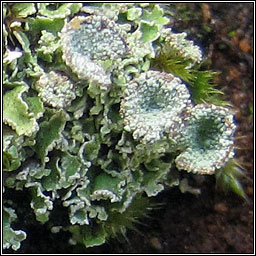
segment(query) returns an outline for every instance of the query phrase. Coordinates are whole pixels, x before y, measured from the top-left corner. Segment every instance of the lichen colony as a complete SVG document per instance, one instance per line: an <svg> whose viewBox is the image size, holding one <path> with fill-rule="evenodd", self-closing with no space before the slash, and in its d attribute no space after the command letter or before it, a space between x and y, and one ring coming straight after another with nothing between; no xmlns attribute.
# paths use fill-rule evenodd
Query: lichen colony
<svg viewBox="0 0 256 256"><path fill-rule="evenodd" d="M71 231L70 244L81 243L87 247L103 244L110 237L125 233L126 228L132 228L136 219L144 215L150 204L150 197L155 196L168 187L179 186L182 172L190 172L194 174L213 174L220 169L234 157L234 139L235 127L231 107L214 105L208 98L194 100L189 82L181 76L151 66L166 48L174 57L184 61L185 72L198 69L203 57L200 48L186 38L186 33L175 33L168 26L168 16L158 4L130 3L81 4L77 3L12 3L3 5L4 24L3 35L4 40L3 79L3 145L4 189L18 194L21 190L30 192L30 206L34 213L36 220L42 224L47 223L51 230L57 230L55 222L50 217L57 203L62 205L63 209L68 212L69 223L62 224L58 230ZM17 250L26 236L25 231L12 229L12 223L18 215L8 199L4 200L4 248ZM193 87L193 93L198 89Z"/></svg>

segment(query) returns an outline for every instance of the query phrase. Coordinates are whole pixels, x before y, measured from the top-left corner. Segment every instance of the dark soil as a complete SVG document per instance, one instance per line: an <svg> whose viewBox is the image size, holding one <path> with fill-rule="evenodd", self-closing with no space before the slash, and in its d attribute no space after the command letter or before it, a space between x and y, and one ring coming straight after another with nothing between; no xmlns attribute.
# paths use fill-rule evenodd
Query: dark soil
<svg viewBox="0 0 256 256"><path fill-rule="evenodd" d="M254 167L253 128L254 119L253 110L254 98L253 75L253 3L176 3L165 6L177 14L170 24L176 32L186 31L190 39L201 46L208 60L206 68L221 72L215 81L224 93L224 98L232 104L236 112L237 134L236 132L237 157L244 168L245 177L240 179L248 199L247 201L230 192L226 193L216 188L215 176L203 176L199 179L194 179L194 184L201 189L201 195L196 196L188 193L182 194L178 188L173 188L162 193L152 200L165 204L162 208L151 212L150 218L144 219L145 225L137 226L141 234L131 231L127 233L128 242L113 240L102 246L86 249L79 246L74 247L67 245L68 233L49 234L43 226L38 226L37 230L29 229L30 235L22 244L22 248L17 253L46 254L52 253L115 254L121 254L128 253L132 254L189 253L254 253L254 188L253 183L254 175L253 171Z"/></svg>

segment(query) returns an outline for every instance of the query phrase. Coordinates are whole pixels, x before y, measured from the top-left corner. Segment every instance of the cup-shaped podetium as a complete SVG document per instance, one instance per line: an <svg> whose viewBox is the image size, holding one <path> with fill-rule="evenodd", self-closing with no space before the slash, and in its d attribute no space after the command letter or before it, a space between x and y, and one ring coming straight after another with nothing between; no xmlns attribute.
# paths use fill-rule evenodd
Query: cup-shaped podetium
<svg viewBox="0 0 256 256"><path fill-rule="evenodd" d="M144 144L149 143L153 143L164 138L167 138L170 130L174 130L182 124L182 114L186 108L191 107L190 93L186 86L179 78L165 72L153 71L148 71L141 74L127 84L121 104L121 116L124 118L125 130L133 133L134 139L139 140Z"/></svg>
<svg viewBox="0 0 256 256"><path fill-rule="evenodd" d="M177 168L180 169L199 174L213 174L217 168L218 169L224 166L229 159L233 158L234 154L234 135L236 127L233 120L233 115L230 110L226 107L204 104L200 104L188 110L185 118L184 119L184 125L178 140L180 147L184 150L175 160Z"/></svg>
<svg viewBox="0 0 256 256"><path fill-rule="evenodd" d="M63 59L67 65L71 68L73 72L77 74L78 78L95 82L105 85L111 84L111 74L104 69L104 61L113 61L113 62L126 55L128 50L126 42L126 32L122 30L119 25L105 16L100 14L87 14L87 16L76 16L69 22L65 24L60 34L63 54Z"/></svg>

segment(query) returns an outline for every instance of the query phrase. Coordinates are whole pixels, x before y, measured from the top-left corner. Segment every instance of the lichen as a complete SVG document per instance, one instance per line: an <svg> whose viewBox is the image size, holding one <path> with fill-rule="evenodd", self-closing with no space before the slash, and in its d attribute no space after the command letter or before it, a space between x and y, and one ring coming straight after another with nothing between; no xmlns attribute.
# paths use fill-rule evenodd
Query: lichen
<svg viewBox="0 0 256 256"><path fill-rule="evenodd" d="M35 88L38 90L39 94L38 94L42 101L46 104L58 109L63 108L67 108L76 97L75 85L73 84L67 76L51 71L51 72L42 74L37 82L36 81Z"/></svg>
<svg viewBox="0 0 256 256"><path fill-rule="evenodd" d="M66 63L77 74L79 78L87 80L88 79L106 85L111 84L110 73L104 69L104 65L107 61L112 63L115 60L127 54L127 46L125 40L125 32L121 30L117 24L106 17L102 15L93 14L86 17L82 16L77 16L65 25L60 34L63 51L63 59Z"/></svg>
<svg viewBox="0 0 256 256"><path fill-rule="evenodd" d="M20 248L20 244L25 238L26 240L26 234L24 231L20 230L13 230L11 227L11 222L12 222L17 219L17 215L16 215L14 210L13 209L4 207L3 210L3 249L9 249L10 247L14 250L16 251L17 250Z"/></svg>
<svg viewBox="0 0 256 256"><path fill-rule="evenodd" d="M153 71L149 71L142 74L127 84L121 104L121 112L125 125L124 129L133 132L133 137L136 139L140 139L142 143L151 143L163 138L176 126L181 122L181 115L185 108L191 105L190 96L189 92L187 88L180 79L170 74Z"/></svg>
<svg viewBox="0 0 256 256"><path fill-rule="evenodd" d="M18 135L23 135L30 136L34 133L38 131L39 128L35 117L33 111L29 112L29 107L27 103L22 99L22 94L28 90L28 87L22 86L18 86L13 89L5 93L4 97L3 98L3 110L4 108L3 119L4 123L12 127L16 131ZM39 111L41 114L44 110Z"/></svg>
<svg viewBox="0 0 256 256"><path fill-rule="evenodd" d="M219 178L222 169L225 177L225 165L234 155L234 136L235 128L232 112L226 107L221 107L214 104L197 104L208 95L216 98L216 91L207 84L212 76L199 70L201 51L193 42L185 39L185 34L176 34L165 27L169 20L163 8L159 4L145 3L15 3L11 4L5 3L4 11L5 24L4 28L3 117L4 124L3 139L4 187L11 192L4 194L6 209L10 206L20 206L15 195L22 190L31 195L24 199L34 213L36 221L51 229L57 226L59 231L63 230L72 232L71 244L81 243L87 247L103 244L111 237L125 236L126 229L136 230L136 223L140 217L147 215L148 209L153 207L150 202L150 197L155 197L167 187L179 186L182 191L199 192L185 182L182 174L183 170L197 174L212 174L217 171ZM5 248L18 249L22 240L27 236L23 231L17 233L11 229L11 210L6 210L8 222L4 230ZM61 210L68 220L63 223L53 217L58 204L62 205ZM32 217L28 225L36 225Z"/></svg>
<svg viewBox="0 0 256 256"><path fill-rule="evenodd" d="M53 57L56 51L59 49L60 45L58 38L52 33L47 31L48 30L42 30L41 33L42 34L38 43L40 46L41 47L37 48L38 57L44 59L42 60L49 62L50 64L53 60Z"/></svg>
<svg viewBox="0 0 256 256"><path fill-rule="evenodd" d="M65 18L70 15L71 15L79 10L82 6L82 4L80 3L66 3L59 6L58 7L58 3L38 3L38 12L42 15L48 17L52 19L61 18Z"/></svg>
<svg viewBox="0 0 256 256"><path fill-rule="evenodd" d="M192 65L193 64L197 64L201 62L202 60L202 54L201 50L199 46L195 45L193 41L186 39L187 35L185 32L179 33L173 33L171 29L167 29L163 31L163 42L169 46L175 53L176 54L182 57L186 60L190 60Z"/></svg>
<svg viewBox="0 0 256 256"><path fill-rule="evenodd" d="M179 145L185 149L175 160L177 168L186 170L190 172L202 174L213 174L217 168L218 170L228 162L228 160L234 157L234 135L236 127L233 120L233 114L226 108L213 105L199 104L189 110L184 118L184 125L179 135Z"/></svg>

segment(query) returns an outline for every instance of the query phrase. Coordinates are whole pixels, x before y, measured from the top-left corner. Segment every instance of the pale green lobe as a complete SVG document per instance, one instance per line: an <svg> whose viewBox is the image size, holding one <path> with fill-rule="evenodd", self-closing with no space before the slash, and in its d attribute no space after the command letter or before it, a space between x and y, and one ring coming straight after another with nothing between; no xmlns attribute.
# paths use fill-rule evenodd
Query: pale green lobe
<svg viewBox="0 0 256 256"><path fill-rule="evenodd" d="M62 4L58 9L58 3L38 3L39 13L43 15L44 16L54 19L55 18L62 18L62 19L70 15L71 14L78 12L82 6L82 4L80 3L66 3ZM55 10L51 10L51 7L55 8Z"/></svg>
<svg viewBox="0 0 256 256"><path fill-rule="evenodd" d="M42 182L43 188L47 190L45 191L52 191L56 190L60 188L59 184L58 180L59 182L60 175L58 167L59 158L54 157L56 158L52 159L51 158L50 164L49 162L48 169L49 167L51 171L49 175L45 177L43 177Z"/></svg>
<svg viewBox="0 0 256 256"><path fill-rule="evenodd" d="M132 9L128 9L127 14L127 19L132 21L137 19L141 16L142 12L142 9L140 8L130 8Z"/></svg>
<svg viewBox="0 0 256 256"><path fill-rule="evenodd" d="M86 236L84 236L83 241L86 247L91 247L100 245L104 243L105 243L106 237L107 234L102 226L99 226L93 230L93 232L90 230L87 231ZM87 229L89 228L87 227L86 227Z"/></svg>
<svg viewBox="0 0 256 256"><path fill-rule="evenodd" d="M162 36L168 47L166 48L172 48L172 51L175 51L175 54L182 57L183 60L188 60L192 63L190 63L187 68L191 68L195 63L200 63L202 60L202 53L200 47L196 45L194 45L194 42L186 39L187 35L185 32L181 33L173 33L170 27L165 29L163 29Z"/></svg>
<svg viewBox="0 0 256 256"><path fill-rule="evenodd" d="M160 35L158 26L153 24L153 25L150 24L145 22L141 22L141 24L140 29L142 33L142 37L141 40L146 43L147 42L151 42L157 39L159 36Z"/></svg>
<svg viewBox="0 0 256 256"><path fill-rule="evenodd" d="M18 135L24 135L29 136L34 132L38 130L38 125L36 121L36 119L33 114L28 112L29 108L27 104L22 98L22 94L28 90L28 87L24 86L18 86L16 87L10 91L6 92L4 96L3 97L3 119L4 123L9 125L16 131Z"/></svg>
<svg viewBox="0 0 256 256"><path fill-rule="evenodd" d="M142 16L142 19L150 21L152 21L156 24L166 25L169 21L169 19L165 17L163 17L164 13L162 9L158 6L160 5L155 5L152 11L151 12L146 10L144 12Z"/></svg>
<svg viewBox="0 0 256 256"><path fill-rule="evenodd" d="M91 161L96 159L100 148L99 136L95 136L93 135L91 140L88 141L84 143L84 152L86 159L90 160Z"/></svg>
<svg viewBox="0 0 256 256"><path fill-rule="evenodd" d="M40 179L45 176L48 176L49 175L51 171L50 169L46 169L41 166L38 168L32 168L29 173L30 176L36 178L36 179Z"/></svg>
<svg viewBox="0 0 256 256"><path fill-rule="evenodd" d="M86 205L91 206L90 195L90 189L88 185L91 182L88 180L86 180L82 186L76 189L78 197L84 202L85 202Z"/></svg>
<svg viewBox="0 0 256 256"><path fill-rule="evenodd" d="M69 154L66 154L62 159L61 166L62 168L65 172L65 178L68 182L70 180L75 173L79 172L80 168L81 168L81 164L78 160L77 157L73 156Z"/></svg>
<svg viewBox="0 0 256 256"><path fill-rule="evenodd" d="M94 190L98 190L105 189L113 191L117 193L118 193L117 188L117 187L120 182L121 181L117 178L111 177L111 176L104 173L104 174L99 175L95 180Z"/></svg>
<svg viewBox="0 0 256 256"><path fill-rule="evenodd" d="M21 245L20 242L26 239L26 234L24 231L18 230L13 230L11 227L11 222L15 220L17 217L13 209L4 207L3 210L3 249L9 249L10 247L15 251L19 249Z"/></svg>
<svg viewBox="0 0 256 256"><path fill-rule="evenodd" d="M16 18L20 17L24 18L35 13L36 11L35 4L33 3L15 3L11 8L11 12L13 13Z"/></svg>
<svg viewBox="0 0 256 256"><path fill-rule="evenodd" d="M35 118L37 119L43 116L43 114L45 110L43 106L43 102L39 99L41 98L34 96L36 97L27 97L26 100L29 106L30 111L33 113Z"/></svg>
<svg viewBox="0 0 256 256"><path fill-rule="evenodd" d="M9 151L3 152L3 165L5 169L3 170L7 171L11 171L15 170L20 166L21 162L19 158L18 152L16 147L12 145L8 150Z"/></svg>
<svg viewBox="0 0 256 256"><path fill-rule="evenodd" d="M53 59L53 55L55 52L59 47L60 46L55 35L52 33L45 30L41 31L42 35L38 43L41 46L35 50L37 51L39 57L46 61L51 63Z"/></svg>
<svg viewBox="0 0 256 256"><path fill-rule="evenodd" d="M79 200L74 200L72 205L70 207L70 221L74 226L74 224L87 225L89 224L89 219L97 218L98 220L105 221L107 220L108 216L106 212L104 207L96 205L86 205L84 201L77 199Z"/></svg>
<svg viewBox="0 0 256 256"><path fill-rule="evenodd" d="M28 22L27 23L29 27L29 30L33 36L40 35L41 37L41 31L46 31L52 33L56 36L59 31L60 31L64 24L64 20L59 18L52 19L47 17L41 16L36 17L38 18L28 18Z"/></svg>
<svg viewBox="0 0 256 256"><path fill-rule="evenodd" d="M3 165L4 171L13 171L17 169L25 159L26 157L27 152L24 150L23 146L28 146L29 142L33 144L33 138L26 138L23 136L18 136L16 132L10 128L4 125L3 130Z"/></svg>
<svg viewBox="0 0 256 256"><path fill-rule="evenodd" d="M53 147L56 142L60 139L60 135L63 130L67 120L67 116L64 111L60 111L53 115L49 121L45 121L41 124L40 129L37 135L35 149L37 154L43 163L45 162L45 158L50 150L52 150Z"/></svg>
<svg viewBox="0 0 256 256"><path fill-rule="evenodd" d="M79 242L83 244L87 247L91 247L100 245L105 243L107 234L102 226L97 226L92 229L92 227L88 226L82 226L74 225L69 227L69 230L72 234L74 239Z"/></svg>
<svg viewBox="0 0 256 256"><path fill-rule="evenodd" d="M155 196L164 189L164 187L163 183L166 178L166 176L170 170L170 164L166 163L161 163L159 160L159 166L156 168L160 170L146 173L144 177L143 186L143 188L149 197L154 196Z"/></svg>
<svg viewBox="0 0 256 256"><path fill-rule="evenodd" d="M124 190L123 186L125 185L124 182L117 177L111 177L111 176L104 173L96 177L94 185L92 194L91 195L91 199L94 200L106 199L110 199L111 202L115 202L120 201Z"/></svg>
<svg viewBox="0 0 256 256"><path fill-rule="evenodd" d="M43 189L42 185L38 182L27 182L25 186L29 188L31 188L32 194L32 200L30 204L31 208L34 210L36 217L36 218L39 222L44 223L48 221L49 217L49 210L52 210L53 208L53 203L50 198L51 197L47 196L43 193Z"/></svg>
<svg viewBox="0 0 256 256"><path fill-rule="evenodd" d="M31 52L30 49L30 44L29 40L27 36L24 32L20 31L13 31L13 35L14 34L21 45L25 53L29 53Z"/></svg>

